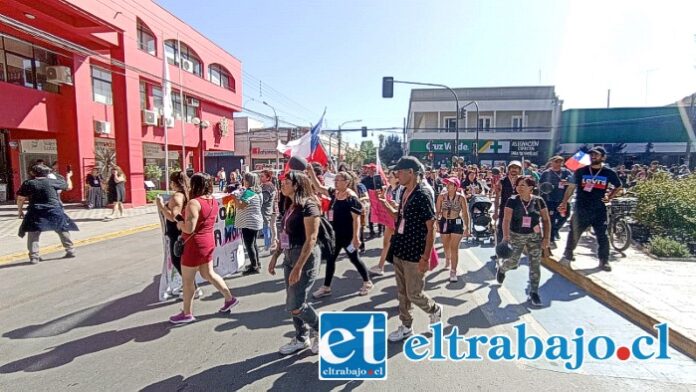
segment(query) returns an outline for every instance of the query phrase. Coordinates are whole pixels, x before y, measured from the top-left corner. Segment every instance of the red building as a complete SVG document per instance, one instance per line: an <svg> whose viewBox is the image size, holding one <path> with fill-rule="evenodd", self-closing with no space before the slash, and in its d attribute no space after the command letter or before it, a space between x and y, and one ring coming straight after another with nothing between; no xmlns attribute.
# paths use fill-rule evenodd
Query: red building
<svg viewBox="0 0 696 392"><path fill-rule="evenodd" d="M199 171L202 151L215 151L219 155L234 150L234 113L241 110L241 62L179 19L152 1L48 0L19 1L2 0L0 7L0 183L6 177L9 199L28 175L26 170L38 159L59 162L59 171L63 174L70 165L74 173L74 190L63 195L66 201L82 201L85 197L84 180L93 166L101 164L105 160L94 156L115 154L116 162L128 176L126 203L141 205L145 203L144 169L149 165L164 167L164 142L162 77L165 57L168 63L175 117L167 121L170 161L178 167L191 165ZM203 131L201 141L195 117L211 124Z"/></svg>

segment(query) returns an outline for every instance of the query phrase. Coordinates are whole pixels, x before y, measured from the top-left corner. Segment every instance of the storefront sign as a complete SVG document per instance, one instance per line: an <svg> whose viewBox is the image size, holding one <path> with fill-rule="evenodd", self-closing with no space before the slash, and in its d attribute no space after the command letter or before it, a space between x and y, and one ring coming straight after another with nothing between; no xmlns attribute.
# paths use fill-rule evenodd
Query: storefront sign
<svg viewBox="0 0 696 392"><path fill-rule="evenodd" d="M429 152L438 153L454 153L455 140L429 140L417 139L415 140L411 140L410 145L410 153L425 153ZM466 154L471 153L474 142L466 140L468 141L460 141L458 150L460 154Z"/></svg>
<svg viewBox="0 0 696 392"><path fill-rule="evenodd" d="M165 155L164 154L163 145L150 143L143 143L143 157L146 159L150 158L151 159L164 159ZM169 151L169 159L178 159L179 155L179 151Z"/></svg>
<svg viewBox="0 0 696 392"><path fill-rule="evenodd" d="M21 146L20 152L25 153L55 154L57 154L57 143L55 139L42 139L40 140L20 140Z"/></svg>
<svg viewBox="0 0 696 392"><path fill-rule="evenodd" d="M209 157L230 157L235 156L234 152L226 151L205 151L205 152L204 156Z"/></svg>
<svg viewBox="0 0 696 392"><path fill-rule="evenodd" d="M95 148L98 149L106 149L114 151L116 147L115 146L115 141L114 139L102 138L95 138Z"/></svg>
<svg viewBox="0 0 696 392"><path fill-rule="evenodd" d="M549 152L550 142L549 140L513 140L511 143L510 155L514 157L537 158L541 157L545 159Z"/></svg>

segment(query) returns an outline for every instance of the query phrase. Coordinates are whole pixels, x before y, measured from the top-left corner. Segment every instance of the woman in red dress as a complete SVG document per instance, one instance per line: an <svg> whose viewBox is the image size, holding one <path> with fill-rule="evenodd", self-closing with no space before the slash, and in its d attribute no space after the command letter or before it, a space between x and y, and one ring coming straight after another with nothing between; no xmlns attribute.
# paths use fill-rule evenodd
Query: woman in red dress
<svg viewBox="0 0 696 392"><path fill-rule="evenodd" d="M213 191L213 178L205 173L195 173L190 180L190 194L185 213L185 221L178 221L178 228L182 231L185 244L181 259L183 290L183 311L171 317L170 322L174 324L185 324L196 320L192 313L192 302L194 295L196 273L200 273L202 277L213 285L224 297L225 301L223 307L218 311L225 313L238 304L238 299L232 295L224 280L213 269L212 262L215 245L213 232L218 209L218 203L212 195Z"/></svg>

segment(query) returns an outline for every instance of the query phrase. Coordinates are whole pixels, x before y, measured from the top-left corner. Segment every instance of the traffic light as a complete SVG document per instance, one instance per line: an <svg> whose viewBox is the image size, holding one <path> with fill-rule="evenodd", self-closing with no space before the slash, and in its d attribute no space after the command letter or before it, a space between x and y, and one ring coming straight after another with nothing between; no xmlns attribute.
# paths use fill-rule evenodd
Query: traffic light
<svg viewBox="0 0 696 392"><path fill-rule="evenodd" d="M365 138L368 136L367 127L363 126L361 129L362 137Z"/></svg>
<svg viewBox="0 0 696 392"><path fill-rule="evenodd" d="M382 96L384 98L393 98L393 90L394 78L392 77L383 77L383 81Z"/></svg>

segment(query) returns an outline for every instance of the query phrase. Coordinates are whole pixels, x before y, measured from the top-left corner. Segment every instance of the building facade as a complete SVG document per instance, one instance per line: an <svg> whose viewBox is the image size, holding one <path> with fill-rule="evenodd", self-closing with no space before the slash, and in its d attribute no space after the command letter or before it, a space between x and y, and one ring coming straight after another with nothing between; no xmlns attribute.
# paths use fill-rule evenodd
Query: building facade
<svg viewBox="0 0 696 392"><path fill-rule="evenodd" d="M499 164L522 158L539 163L545 162L553 151L553 141L557 136L561 118L562 102L555 93L554 86L528 87L455 88L459 103L459 126L457 130L457 115L456 102L452 93L445 89L415 89L411 91L407 124L408 143L407 148L408 154L413 155L435 167L451 163L452 157L458 153L467 162L475 163L477 148L479 163L488 165ZM475 147L477 127L479 144ZM454 148L459 133L459 147ZM478 104L478 115L475 106L472 101Z"/></svg>
<svg viewBox="0 0 696 392"><path fill-rule="evenodd" d="M128 176L126 202L137 206L145 203L145 178L149 167L164 167L167 152L171 167L192 167L198 171L208 154L234 151L234 113L240 111L242 93L241 62L153 1L123 2L98 2L86 0L39 0L31 2L8 0L0 3L0 173L8 183L10 197L28 175L27 170L38 158L48 162L59 161L59 172L73 170L75 184L83 184L92 167L116 162ZM172 87L173 118L164 119L162 115L163 101L162 81L166 62ZM85 199L85 187L75 186L74 190L63 195L65 201L80 201Z"/></svg>

